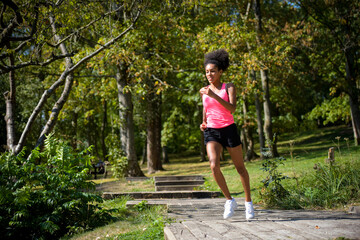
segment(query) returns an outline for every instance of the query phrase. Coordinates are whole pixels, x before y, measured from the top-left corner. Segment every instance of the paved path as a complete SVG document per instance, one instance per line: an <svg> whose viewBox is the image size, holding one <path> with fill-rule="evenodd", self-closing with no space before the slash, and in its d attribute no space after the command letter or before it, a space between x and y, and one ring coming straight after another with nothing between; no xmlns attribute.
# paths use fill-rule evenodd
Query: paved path
<svg viewBox="0 0 360 240"><path fill-rule="evenodd" d="M293 210L264 210L255 206L255 219L249 222L245 220L244 198L236 198L238 206L233 217L227 221L222 218L224 201L223 197L214 199L149 199L148 204L164 204L168 206L168 216L175 220L164 228L165 239L172 240L222 239L220 240L249 239L334 239L339 237L343 237L347 239L360 239L360 215L337 211L315 211ZM136 204L142 200L128 201L129 205Z"/></svg>

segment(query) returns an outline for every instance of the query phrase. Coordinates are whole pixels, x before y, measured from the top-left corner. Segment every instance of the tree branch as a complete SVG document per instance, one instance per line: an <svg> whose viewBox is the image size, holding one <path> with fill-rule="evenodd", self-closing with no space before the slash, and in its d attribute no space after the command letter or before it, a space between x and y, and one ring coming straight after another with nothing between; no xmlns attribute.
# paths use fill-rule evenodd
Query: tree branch
<svg viewBox="0 0 360 240"><path fill-rule="evenodd" d="M164 82L160 79L154 75L152 73L151 77L152 75L152 78L158 81L163 85L168 87L176 89L180 91L189 91L189 89L178 88L178 87L171 85L165 82Z"/></svg>
<svg viewBox="0 0 360 240"><path fill-rule="evenodd" d="M29 118L20 138L16 148L14 153L16 153L20 152L24 145L27 137L30 132L31 128L37 117L40 112L45 104L47 100L55 91L60 85L62 85L65 79L68 74L69 73L65 70L61 75L59 78L49 89L45 90L42 96L34 110Z"/></svg>
<svg viewBox="0 0 360 240"><path fill-rule="evenodd" d="M52 57L43 62L32 61L26 62L12 66L1 66L0 68L3 70L0 70L0 75L3 74L5 74L11 71L29 66L46 66L55 61L61 59L68 57L71 57L75 55L75 53L71 53L67 54L57 55L52 55Z"/></svg>
<svg viewBox="0 0 360 240"><path fill-rule="evenodd" d="M73 35L77 34L81 31L85 29L86 29L91 26L95 23L99 21L105 17L112 14L113 13L118 11L125 6L123 5L118 8L112 11L108 12L104 14L98 18L92 21L86 25L78 29L64 38L59 42L54 45L49 43L48 44L53 47L58 47L59 45L67 40L73 36Z"/></svg>
<svg viewBox="0 0 360 240"><path fill-rule="evenodd" d="M88 60L92 58L104 50L108 48L118 40L121 38L128 32L132 29L134 25L137 21L140 15L141 11L140 9L139 9L136 16L131 25L116 37L109 41L97 50L85 57L78 61L73 67L69 69L69 72L71 72L78 68L79 66Z"/></svg>
<svg viewBox="0 0 360 240"><path fill-rule="evenodd" d="M74 65L71 58L68 53L66 47L63 42L59 45L62 52L66 59L66 69L61 75L55 83L47 90L43 94L36 107L30 117L26 125L15 151L16 153L20 152L23 147L25 143L26 138L30 131L31 127L34 123L36 118L45 104L50 95L66 80L64 89L60 97L54 105L50 116L44 128L37 141L36 146L41 145L45 139L46 135L50 133L55 125L59 114L68 97L69 93L70 93L73 81L73 76L72 74L80 65L96 55L105 49L109 47L131 30L138 19L141 12L140 7L131 25L115 38L106 43L105 45L89 55L83 58ZM60 38L56 33L55 21L53 17L50 17L50 21L53 29L55 40L59 42Z"/></svg>

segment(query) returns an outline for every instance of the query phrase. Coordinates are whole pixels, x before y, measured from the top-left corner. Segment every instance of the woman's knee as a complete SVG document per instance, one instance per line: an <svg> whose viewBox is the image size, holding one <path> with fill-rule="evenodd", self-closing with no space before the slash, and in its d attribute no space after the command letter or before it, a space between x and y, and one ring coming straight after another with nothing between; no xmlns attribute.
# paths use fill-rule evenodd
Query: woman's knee
<svg viewBox="0 0 360 240"><path fill-rule="evenodd" d="M219 164L215 161L211 161L210 159L210 167L212 171L212 172L216 172L220 170L220 164Z"/></svg>

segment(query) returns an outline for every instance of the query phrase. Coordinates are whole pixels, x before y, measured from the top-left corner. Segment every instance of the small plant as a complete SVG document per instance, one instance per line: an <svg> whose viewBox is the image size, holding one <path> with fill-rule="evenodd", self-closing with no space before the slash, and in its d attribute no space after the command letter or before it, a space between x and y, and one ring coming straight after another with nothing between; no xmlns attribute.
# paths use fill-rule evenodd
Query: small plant
<svg viewBox="0 0 360 240"><path fill-rule="evenodd" d="M133 207L138 211L141 212L149 208L148 202L145 200L142 201Z"/></svg>
<svg viewBox="0 0 360 240"><path fill-rule="evenodd" d="M114 134L109 134L109 135L106 139L106 143L109 147L109 151L107 157L109 161L111 164L111 170L113 174L114 177L119 179L124 177L125 172L128 165L128 161L123 151L119 146L121 146L121 144L118 137Z"/></svg>
<svg viewBox="0 0 360 240"><path fill-rule="evenodd" d="M336 143L333 141L337 148L340 156L341 158L341 154L340 141L341 137L339 136L338 136L334 138L338 141Z"/></svg>
<svg viewBox="0 0 360 240"><path fill-rule="evenodd" d="M290 193L285 189L281 183L281 181L289 177L282 175L278 170L279 165L282 165L286 159L282 157L278 157L280 158L266 159L262 165L262 170L268 173L265 179L262 181L263 185L260 194L260 196L264 202L268 206L277 206L279 201L284 200Z"/></svg>
<svg viewBox="0 0 360 240"><path fill-rule="evenodd" d="M295 142L294 140L290 140L289 144L290 148L290 156L292 165L292 169L294 177L292 177L296 180L297 186L299 186L298 179L295 169L294 162L294 157L293 155Z"/></svg>
<svg viewBox="0 0 360 240"><path fill-rule="evenodd" d="M350 139L345 137L344 140L345 140L347 145L347 149L350 150L349 140Z"/></svg>

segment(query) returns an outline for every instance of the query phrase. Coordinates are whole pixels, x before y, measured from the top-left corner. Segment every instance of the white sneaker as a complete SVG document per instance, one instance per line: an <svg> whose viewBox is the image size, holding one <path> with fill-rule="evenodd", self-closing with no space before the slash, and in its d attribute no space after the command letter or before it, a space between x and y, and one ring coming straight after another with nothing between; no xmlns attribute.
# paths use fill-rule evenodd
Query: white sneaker
<svg viewBox="0 0 360 240"><path fill-rule="evenodd" d="M252 201L250 202L245 202L245 207L246 219L248 220L254 218L254 210Z"/></svg>
<svg viewBox="0 0 360 240"><path fill-rule="evenodd" d="M237 207L237 204L234 198L231 199L233 200L226 200L224 207L225 208L223 217L225 218L223 219L227 219L233 216L235 208Z"/></svg>

